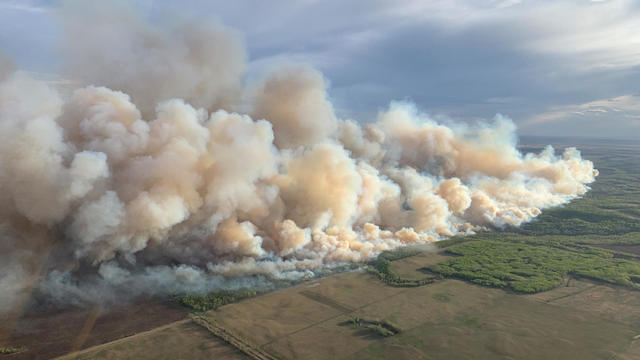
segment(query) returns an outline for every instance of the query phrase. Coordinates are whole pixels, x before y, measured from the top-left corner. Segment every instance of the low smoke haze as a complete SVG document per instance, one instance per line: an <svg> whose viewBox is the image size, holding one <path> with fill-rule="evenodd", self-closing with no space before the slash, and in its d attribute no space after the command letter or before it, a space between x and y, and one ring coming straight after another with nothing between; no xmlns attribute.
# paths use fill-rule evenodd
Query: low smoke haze
<svg viewBox="0 0 640 360"><path fill-rule="evenodd" d="M637 127L635 95L630 92L638 54L624 53L624 42L613 44L620 57L605 68L594 68L590 54L599 43L588 46L553 21L546 28L538 21L547 14L572 12L596 35L607 36L607 31L633 32L630 1L541 3L525 23L516 25L513 19L534 5L509 1L470 6L456 1L438 11L410 2L396 9L380 3L351 8L333 17L334 4L306 1L262 24L256 10L238 26L241 7L218 11L210 4L211 17L189 16L197 2L187 2L182 10L169 3L148 2L130 6L114 3L79 1L60 2L1 2L0 107L0 271L0 311L9 311L36 292L40 298L68 303L107 302L126 296L260 285L272 279L301 279L323 268L368 260L382 251L531 221L545 208L562 205L586 193L598 172L575 148L522 154L518 149L517 124L532 134L549 134L550 124L558 124L558 134L584 135L603 121L611 121L610 136L635 135L621 126ZM585 73L597 72L609 81L627 71L619 93L607 92L606 80L598 91L562 88L537 96L570 76L574 87ZM604 9L626 26L605 29L588 15ZM553 75L545 72L554 56L576 66L571 72ZM575 53L568 53L554 33L562 31L575 47ZM337 23L305 22L313 10ZM483 45L483 35L504 32L497 43ZM13 37L7 29L19 19L26 28ZM372 25L389 22L382 32L366 30ZM574 134L569 132L578 117L584 120ZM526 90L518 89L517 81L534 83ZM283 23L301 30L285 33ZM444 54L454 62L438 65ZM424 43L409 44L407 39L424 39ZM475 64L460 72L466 61ZM272 12L285 5L275 2ZM529 41L513 45L527 35Z"/></svg>

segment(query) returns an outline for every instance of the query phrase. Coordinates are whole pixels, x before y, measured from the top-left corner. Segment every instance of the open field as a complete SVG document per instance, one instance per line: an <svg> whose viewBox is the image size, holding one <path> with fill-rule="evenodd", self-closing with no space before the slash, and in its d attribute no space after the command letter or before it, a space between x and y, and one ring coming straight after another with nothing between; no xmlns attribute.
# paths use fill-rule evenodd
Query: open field
<svg viewBox="0 0 640 360"><path fill-rule="evenodd" d="M187 319L116 341L64 356L58 359L64 360L99 359L168 359L194 359L239 360L248 358L237 350L221 341L202 327Z"/></svg>
<svg viewBox="0 0 640 360"><path fill-rule="evenodd" d="M283 290L222 307L205 315L210 319L234 332L242 338L276 357L285 359L396 358L416 359L467 358L483 359L506 358L528 359L551 358L580 359L605 359L628 352L640 330L637 314L640 304L636 304L636 291L574 280L570 284L542 294L553 300L519 295L466 283L458 280L445 280L422 287L402 288L385 286L372 275L361 272L353 272ZM348 325L348 320L353 317L384 320L400 328L401 333L385 338ZM590 302L588 306L575 306L591 296L599 296L599 301ZM406 260L398 260L398 268L403 267ZM352 298L348 293L361 295Z"/></svg>
<svg viewBox="0 0 640 360"><path fill-rule="evenodd" d="M187 314L186 309L168 300L156 299L140 299L134 303L107 309L94 308L90 309L49 309L28 311L14 323L8 320L0 319L0 331L6 346L25 347L26 351L11 355L11 359L49 359L73 351L101 344L183 319Z"/></svg>

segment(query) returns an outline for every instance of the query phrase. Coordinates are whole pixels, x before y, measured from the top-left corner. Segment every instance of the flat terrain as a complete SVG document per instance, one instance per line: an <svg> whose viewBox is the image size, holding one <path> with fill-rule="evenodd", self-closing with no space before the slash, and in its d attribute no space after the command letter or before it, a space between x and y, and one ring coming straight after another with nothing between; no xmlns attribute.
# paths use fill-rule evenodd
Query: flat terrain
<svg viewBox="0 0 640 360"><path fill-rule="evenodd" d="M63 310L55 309L28 311L15 322L6 320L0 321L0 332L5 335L5 344L17 347L25 347L26 351L12 355L10 359L49 359L72 351L98 345L183 319L188 315L185 309L170 301L159 299L141 299L134 303L107 309L67 309Z"/></svg>
<svg viewBox="0 0 640 360"><path fill-rule="evenodd" d="M187 319L116 341L77 352L58 358L67 360L78 359L165 359L169 360L178 359L193 359L238 360L248 358L234 348L221 341L204 328Z"/></svg>
<svg viewBox="0 0 640 360"><path fill-rule="evenodd" d="M640 300L637 291L574 280L565 286L544 293L544 298L537 295L518 295L500 290L473 285L457 280L444 280L423 287L401 288L386 286L372 275L362 272L352 272L305 284L226 306L206 314L208 318L238 334L242 338L275 356L284 359L471 359L531 359L552 358L575 359L607 359L625 355L633 359L638 350L634 338L640 331ZM398 334L387 339L353 327L345 322L352 316L389 321L403 330ZM415 258L394 261L394 266L401 268L416 262ZM421 255L427 264L431 259L429 255Z"/></svg>

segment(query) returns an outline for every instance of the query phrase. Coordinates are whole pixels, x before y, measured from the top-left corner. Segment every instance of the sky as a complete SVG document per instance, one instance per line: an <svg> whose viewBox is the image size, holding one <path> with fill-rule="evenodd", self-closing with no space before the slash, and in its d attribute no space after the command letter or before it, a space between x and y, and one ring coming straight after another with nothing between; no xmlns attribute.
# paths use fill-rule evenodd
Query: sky
<svg viewBox="0 0 640 360"><path fill-rule="evenodd" d="M161 23L170 17L183 17L198 21L219 21L242 32L249 56L249 80L282 63L309 64L322 71L331 84L329 92L339 116L369 122L394 99L412 101L423 111L434 117L469 122L492 119L497 113L507 116L517 124L519 135L573 136L640 140L640 2L625 0L567 0L545 1L509 0L418 0L396 1L370 0L300 0L294 1L142 0L131 3L152 22ZM0 50L10 56L19 68L53 78L60 67L57 54L61 30L55 14L61 3L56 0L0 0Z"/></svg>

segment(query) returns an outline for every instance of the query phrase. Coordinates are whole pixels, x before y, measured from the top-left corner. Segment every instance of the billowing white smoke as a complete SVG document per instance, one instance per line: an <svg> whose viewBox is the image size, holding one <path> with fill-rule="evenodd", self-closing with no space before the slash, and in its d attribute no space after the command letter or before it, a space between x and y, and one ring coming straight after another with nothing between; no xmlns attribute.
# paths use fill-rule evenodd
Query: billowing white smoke
<svg viewBox="0 0 640 360"><path fill-rule="evenodd" d="M115 6L110 2L92 0L68 2L60 13L63 29L67 36L62 39L61 50L65 55L65 71L72 79L126 91L144 115L152 116L157 103L174 98L181 98L195 107L210 110L227 109L238 103L242 87L242 78L246 69L246 55L240 34L213 21L176 21L169 19L163 20L168 26L162 28L151 26L142 19L131 9Z"/></svg>
<svg viewBox="0 0 640 360"><path fill-rule="evenodd" d="M64 97L57 90L17 72L0 82L0 215L3 251L1 287L17 294L33 285L41 273L40 290L62 298L100 297L101 289L125 286L137 293L196 290L228 284L227 278L257 275L274 278L297 278L319 268L342 262L358 262L395 247L429 242L490 227L521 224L538 215L543 208L559 205L585 193L597 172L590 161L582 160L578 151L570 148L558 157L550 147L538 154L521 154L517 149L513 122L498 115L491 124L445 126L418 112L412 104L394 103L371 124L362 126L351 120L337 118L327 97L325 80L319 72L305 67L288 67L271 72L259 84L243 85L244 52L236 34L219 26L200 25L177 26L168 31L157 29L131 14L108 9L106 17L81 4L68 11L66 25L71 34L82 32L67 43L77 81L89 84ZM1 311L10 308L17 298L3 295ZM83 284L69 278L89 273ZM243 108L249 115L234 111Z"/></svg>

